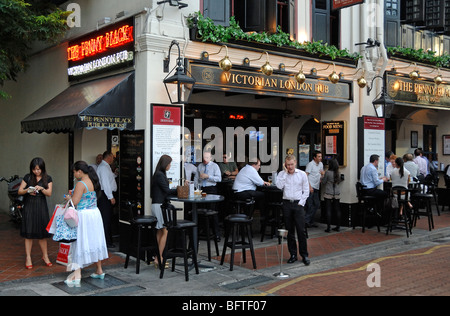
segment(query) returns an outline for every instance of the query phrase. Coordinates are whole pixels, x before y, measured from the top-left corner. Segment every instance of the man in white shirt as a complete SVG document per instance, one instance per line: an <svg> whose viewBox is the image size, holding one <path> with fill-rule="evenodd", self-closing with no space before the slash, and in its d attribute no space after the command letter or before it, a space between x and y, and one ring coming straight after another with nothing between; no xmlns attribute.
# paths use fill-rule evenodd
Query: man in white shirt
<svg viewBox="0 0 450 316"><path fill-rule="evenodd" d="M202 191L211 194L217 194L217 189L216 184L222 180L221 176L221 172L219 167L216 163L212 161L212 157L211 152L205 151L203 154L203 161L199 164L197 168L197 172L194 179L195 183L202 187Z"/></svg>
<svg viewBox="0 0 450 316"><path fill-rule="evenodd" d="M260 211L262 217L266 216L265 207L265 194L261 191L257 191L257 186L270 185L269 183L264 181L258 173L261 165L261 162L258 158L256 162L249 162L245 167L240 170L235 179L232 189L236 191L236 198L239 200L245 200L253 198L256 202L256 206Z"/></svg>
<svg viewBox="0 0 450 316"><path fill-rule="evenodd" d="M97 169L97 175L98 175L101 188L101 192L98 198L98 207L100 211L102 216L105 234L106 241L108 247L114 247L114 244L112 243L111 222L112 213L113 205L115 205L116 201L113 194L117 189L117 185L114 174L111 169L111 165L114 161L114 157L112 153L106 150L103 155L103 160L99 165Z"/></svg>
<svg viewBox="0 0 450 316"><path fill-rule="evenodd" d="M308 199L306 203L305 215L306 227L318 227L314 222L315 214L318 208L320 210L320 185L321 179L325 173L323 167L322 159L322 155L320 151L315 151L313 154L313 160L308 163L305 171L308 178L309 183L310 187L310 193Z"/></svg>
<svg viewBox="0 0 450 316"><path fill-rule="evenodd" d="M415 157L413 161L418 165L419 171L419 175L418 173L419 180L424 178L427 174L427 164L425 160L422 156L422 151L419 149L415 149L414 153Z"/></svg>
<svg viewBox="0 0 450 316"><path fill-rule="evenodd" d="M296 160L294 156L288 156L285 161L284 168L285 170L278 173L276 184L279 189L283 190L283 214L285 225L288 231L288 248L290 253L290 257L287 263L294 263L297 259L297 248L295 236L295 231L297 231L299 252L305 265L310 265L310 260L308 259L307 242L305 231L305 215L304 206L309 195L310 189L307 174L296 167Z"/></svg>

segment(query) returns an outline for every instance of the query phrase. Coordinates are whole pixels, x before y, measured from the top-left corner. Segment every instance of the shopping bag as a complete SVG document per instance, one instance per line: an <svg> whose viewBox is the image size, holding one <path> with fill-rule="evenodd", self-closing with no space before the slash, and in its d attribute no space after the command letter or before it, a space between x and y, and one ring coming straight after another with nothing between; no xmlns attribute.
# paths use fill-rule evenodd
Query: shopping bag
<svg viewBox="0 0 450 316"><path fill-rule="evenodd" d="M55 226L56 226L55 232L53 236L53 240L56 241L75 241L77 238L77 227L72 227L68 225L64 218L66 210L69 204L69 201L65 206L62 212L58 212L55 216L54 222L56 222Z"/></svg>
<svg viewBox="0 0 450 316"><path fill-rule="evenodd" d="M60 243L59 249L56 261L59 264L67 266L72 263L71 262L72 258L71 257L71 251L72 247L70 243Z"/></svg>
<svg viewBox="0 0 450 316"><path fill-rule="evenodd" d="M56 204L54 210L53 214L47 226L46 230L51 234L55 234L56 230L56 222L55 217L58 215L64 214L64 209L65 205L63 204Z"/></svg>
<svg viewBox="0 0 450 316"><path fill-rule="evenodd" d="M69 226L73 228L78 226L78 213L73 204L72 200L69 200L67 204L66 205L64 215L64 219Z"/></svg>

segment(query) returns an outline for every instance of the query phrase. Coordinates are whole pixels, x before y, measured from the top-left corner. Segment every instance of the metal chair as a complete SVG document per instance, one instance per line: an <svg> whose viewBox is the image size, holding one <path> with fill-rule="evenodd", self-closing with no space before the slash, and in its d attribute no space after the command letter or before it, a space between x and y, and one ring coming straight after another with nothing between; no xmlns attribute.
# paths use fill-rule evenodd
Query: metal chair
<svg viewBox="0 0 450 316"><path fill-rule="evenodd" d="M362 231L364 234L365 230L366 213L371 211L372 209L375 214L378 214L378 210L376 200L377 199L373 196L368 195L364 193L364 187L359 181L355 183L356 189L356 190L358 201L358 206L360 210L362 207ZM380 228L379 219L377 215L377 222L376 220L378 232L380 232ZM353 227L354 230L356 225L355 220L352 219Z"/></svg>

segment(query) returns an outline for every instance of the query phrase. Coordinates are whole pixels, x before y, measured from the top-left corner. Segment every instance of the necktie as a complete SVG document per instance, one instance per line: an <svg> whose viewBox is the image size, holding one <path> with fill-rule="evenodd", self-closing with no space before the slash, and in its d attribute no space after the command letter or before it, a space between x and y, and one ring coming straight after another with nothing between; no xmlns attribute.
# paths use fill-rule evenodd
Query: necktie
<svg viewBox="0 0 450 316"><path fill-rule="evenodd" d="M206 185L206 179L203 179L203 183L202 186L205 187ZM205 165L205 169L204 173L207 173L207 165Z"/></svg>

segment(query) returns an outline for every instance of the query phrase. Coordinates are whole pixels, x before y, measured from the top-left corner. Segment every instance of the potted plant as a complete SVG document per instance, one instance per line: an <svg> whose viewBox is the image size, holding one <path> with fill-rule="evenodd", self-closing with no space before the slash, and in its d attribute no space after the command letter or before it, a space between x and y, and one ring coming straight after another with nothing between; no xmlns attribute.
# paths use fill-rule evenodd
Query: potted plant
<svg viewBox="0 0 450 316"><path fill-rule="evenodd" d="M186 19L188 30L189 28L189 35L191 40L193 40L197 39L198 35L198 22L199 12L195 12L189 14Z"/></svg>

